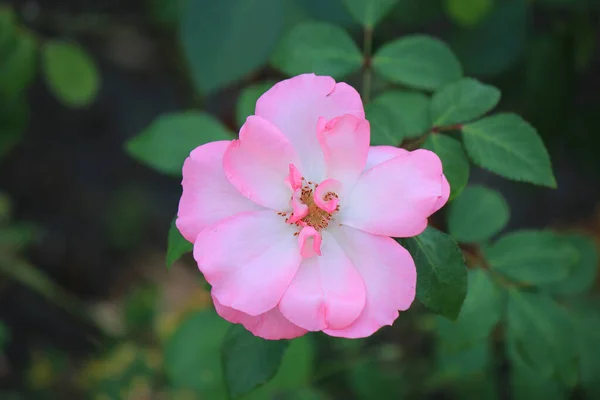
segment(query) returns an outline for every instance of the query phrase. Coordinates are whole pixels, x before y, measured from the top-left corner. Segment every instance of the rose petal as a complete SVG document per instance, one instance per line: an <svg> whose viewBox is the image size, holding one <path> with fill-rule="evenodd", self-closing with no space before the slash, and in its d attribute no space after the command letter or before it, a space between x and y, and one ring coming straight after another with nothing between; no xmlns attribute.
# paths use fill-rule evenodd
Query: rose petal
<svg viewBox="0 0 600 400"><path fill-rule="evenodd" d="M350 338L358 338L370 336L383 326L392 324L399 315L398 310L405 310L409 308L415 298L416 276L415 264L409 252L394 240L388 237L374 235L355 229L347 227L336 227L331 231L362 277L366 288L366 300L364 309L358 318L349 326L343 329L328 329L323 331L329 335Z"/></svg>
<svg viewBox="0 0 600 400"><path fill-rule="evenodd" d="M395 157L409 153L405 149L392 146L386 146L382 145L380 146L371 146L369 149L367 160L364 171L366 171L377 165L378 165Z"/></svg>
<svg viewBox="0 0 600 400"><path fill-rule="evenodd" d="M182 181L183 193L180 200L176 225L184 237L193 244L201 230L223 219L241 212L259 210L264 208L243 197L230 183L225 176L222 165L223 154L231 141L217 141L200 146L191 152L190 156L185 161L183 167L183 177Z"/></svg>
<svg viewBox="0 0 600 400"><path fill-rule="evenodd" d="M259 315L275 307L287 289L299 266L301 259L296 232L296 227L285 223L283 218L270 210L238 214L203 230L198 236L194 248L194 256L207 281L212 285L212 292L221 304L251 315Z"/></svg>

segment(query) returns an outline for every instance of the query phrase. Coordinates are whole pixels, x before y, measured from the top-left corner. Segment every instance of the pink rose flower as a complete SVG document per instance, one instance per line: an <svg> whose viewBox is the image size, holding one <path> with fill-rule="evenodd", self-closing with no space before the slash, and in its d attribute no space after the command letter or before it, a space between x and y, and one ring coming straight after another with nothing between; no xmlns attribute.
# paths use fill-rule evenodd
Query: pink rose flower
<svg viewBox="0 0 600 400"><path fill-rule="evenodd" d="M441 161L434 153L426 150L409 151L389 146L370 146L370 129L359 94L346 83L337 83L330 77L305 74L278 83L257 101L255 115L249 117L241 129L238 140L207 143L193 150L183 165L183 189L176 224L183 236L194 244L194 257L206 279L212 286L212 295L218 315L233 323L240 323L257 336L267 339L287 339L300 336L309 331L322 331L332 336L356 338L369 336L383 326L392 324L402 310L407 310L415 298L416 270L411 255L391 237L412 237L426 229L428 217L444 205L449 197L449 185L443 174Z"/></svg>

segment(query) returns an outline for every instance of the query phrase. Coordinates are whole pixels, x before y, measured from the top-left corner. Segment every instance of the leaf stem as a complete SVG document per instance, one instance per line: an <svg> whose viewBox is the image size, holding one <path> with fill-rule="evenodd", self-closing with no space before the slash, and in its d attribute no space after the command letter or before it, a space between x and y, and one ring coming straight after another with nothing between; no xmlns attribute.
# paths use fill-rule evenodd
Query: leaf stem
<svg viewBox="0 0 600 400"><path fill-rule="evenodd" d="M363 43L363 52L362 91L362 97L365 104L369 102L370 98L372 75L371 66L373 34L373 28L368 26L364 28Z"/></svg>

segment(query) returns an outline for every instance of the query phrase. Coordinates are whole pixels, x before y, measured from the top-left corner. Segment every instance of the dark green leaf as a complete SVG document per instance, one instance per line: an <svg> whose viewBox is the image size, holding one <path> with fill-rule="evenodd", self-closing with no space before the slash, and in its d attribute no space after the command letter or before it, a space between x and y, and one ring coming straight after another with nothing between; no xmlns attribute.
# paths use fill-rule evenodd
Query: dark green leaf
<svg viewBox="0 0 600 400"><path fill-rule="evenodd" d="M442 162L444 174L448 180L450 187L450 200L452 200L461 193L466 186L468 181L470 170L470 165L461 143L457 140L445 135L439 134L431 134L423 144L423 148L433 151L439 156Z"/></svg>
<svg viewBox="0 0 600 400"><path fill-rule="evenodd" d="M437 353L439 372L442 379L452 381L469 376L479 376L488 369L491 359L491 348L489 341L481 340L467 348L456 351L455 349L450 351L446 347L439 348Z"/></svg>
<svg viewBox="0 0 600 400"><path fill-rule="evenodd" d="M424 94L419 92L394 90L385 92L372 101L372 103L386 107L389 111L391 118L391 128L396 132L401 132L401 137L414 138L426 133L431 128L430 107L430 98Z"/></svg>
<svg viewBox="0 0 600 400"><path fill-rule="evenodd" d="M454 319L458 316L466 294L467 286L467 275L462 252L452 238L429 226L421 235L404 240L415 262L418 274L416 293L417 297L427 308L449 319Z"/></svg>
<svg viewBox="0 0 600 400"><path fill-rule="evenodd" d="M372 29L393 7L399 0L344 0L345 3L351 15L360 23L368 29Z"/></svg>
<svg viewBox="0 0 600 400"><path fill-rule="evenodd" d="M166 344L164 366L166 374L171 384L178 388L192 389L199 392L203 397L213 400L226 400L226 391L223 380L222 366L219 351L219 347L230 324L218 316L213 310L193 314L179 325L175 332Z"/></svg>
<svg viewBox="0 0 600 400"><path fill-rule="evenodd" d="M503 113L485 118L466 125L462 129L465 147L470 158L479 166L509 179L528 182L553 188L557 186L552 170L549 155L541 139L533 127L516 114Z"/></svg>
<svg viewBox="0 0 600 400"><path fill-rule="evenodd" d="M0 77L0 96L4 99L14 100L15 98L20 97L35 77L36 69L37 44L34 35L27 31L10 31L12 29L21 29L14 27L10 27L4 51L0 55Z"/></svg>
<svg viewBox="0 0 600 400"><path fill-rule="evenodd" d="M255 388L268 382L276 373L281 363L289 342L284 340L266 340L255 336L241 325L231 325L225 336L221 349L226 382L231 397L236 398L248 393Z"/></svg>
<svg viewBox="0 0 600 400"><path fill-rule="evenodd" d="M499 288L488 273L481 269L474 269L469 272L468 278L468 289L466 298L457 319L453 322L438 316L438 332L441 342L446 349L458 349L470 347L479 342L487 340L493 329L500 320L503 306L503 295Z"/></svg>
<svg viewBox="0 0 600 400"><path fill-rule="evenodd" d="M448 217L448 226L449 232L458 242L484 242L488 240L503 229L509 221L510 213L508 205L502 194L492 189L478 185L474 185L466 188L462 194L450 206Z"/></svg>
<svg viewBox="0 0 600 400"><path fill-rule="evenodd" d="M386 368L379 363L375 363L375 360L369 360L351 367L349 374L349 384L355 394L358 400L370 400L375 397L381 399L402 399L406 388L403 375L396 369Z"/></svg>
<svg viewBox="0 0 600 400"><path fill-rule="evenodd" d="M335 25L323 22L305 22L297 25L284 37L271 59L273 65L290 76L311 72L321 75L328 75L340 78L360 68L362 61L362 55L350 36L341 28Z"/></svg>
<svg viewBox="0 0 600 400"><path fill-rule="evenodd" d="M535 285L542 285L559 281L565 278L572 267L577 261L579 255L573 246L556 233L549 231L533 231L526 230L511 233L502 237L492 246L486 249L486 258L493 269L518 282Z"/></svg>
<svg viewBox="0 0 600 400"><path fill-rule="evenodd" d="M431 105L431 112L434 126L448 126L469 121L481 116L495 107L499 101L501 93L498 89L492 86L484 84L472 78L463 78L461 80L447 84L433 94Z"/></svg>
<svg viewBox="0 0 600 400"><path fill-rule="evenodd" d="M582 293L587 291L594 285L598 267L598 254L594 240L592 238L579 234L564 235L564 240L570 244L578 253L577 262L571 265L571 267L566 278L560 281L546 287L546 289L555 294L566 295L573 295Z"/></svg>
<svg viewBox="0 0 600 400"><path fill-rule="evenodd" d="M445 3L448 14L457 24L466 27L471 27L476 25L483 20L492 9L493 7L493 0L446 0Z"/></svg>
<svg viewBox="0 0 600 400"><path fill-rule="evenodd" d="M76 44L55 40L46 42L42 48L42 70L50 89L56 97L66 105L73 107L83 107L89 105L95 98L99 89L100 81L97 68L93 60L85 50Z"/></svg>
<svg viewBox="0 0 600 400"><path fill-rule="evenodd" d="M232 134L218 121L206 113L198 112L184 112L164 115L159 117L148 127L137 136L129 140L126 144L127 152L139 161L161 172L180 177L184 160L194 148L212 141L233 139Z"/></svg>
<svg viewBox="0 0 600 400"><path fill-rule="evenodd" d="M184 51L189 64L192 76L197 87L202 93L209 93L239 80L266 63L282 34L285 24L285 11L284 2L280 0L221 0L213 2L202 0L186 0L187 6L182 8L180 27L180 36Z"/></svg>
<svg viewBox="0 0 600 400"><path fill-rule="evenodd" d="M357 25L349 13L344 4L344 0L330 0L326 1L318 0L296 0L299 4L309 15L314 20L333 23L344 27L351 26L355 27Z"/></svg>
<svg viewBox="0 0 600 400"><path fill-rule="evenodd" d="M598 306L592 309L586 310L579 310L574 318L577 329L577 335L576 339L580 360L580 374L581 384L589 399L595 399L600 398L600 362L600 357L598 357L598 350L600 347L600 315Z"/></svg>
<svg viewBox="0 0 600 400"><path fill-rule="evenodd" d="M29 113L27 100L23 97L19 97L10 102L4 102L0 108L0 158L8 154L21 139L23 132L27 126Z"/></svg>
<svg viewBox="0 0 600 400"><path fill-rule="evenodd" d="M274 84L274 82L261 82L247 87L241 92L236 105L236 120L240 128L245 123L247 116L254 115L255 111L256 103L260 96L270 89Z"/></svg>
<svg viewBox="0 0 600 400"><path fill-rule="evenodd" d="M549 379L539 374L539 371L533 369L519 362L513 362L510 371L510 386L512 394L514 400L530 400L535 399L554 400L569 399L563 386L558 382L552 379Z"/></svg>
<svg viewBox="0 0 600 400"><path fill-rule="evenodd" d="M169 268L171 267L173 263L180 259L183 255L192 251L193 249L193 244L187 241L181 234L176 226L175 221L177 219L174 219L171 224L168 234L168 239L166 259L166 267Z"/></svg>
<svg viewBox="0 0 600 400"><path fill-rule="evenodd" d="M424 25L433 23L444 18L443 2L439 0L421 0L417 1L411 0L399 0L397 5L392 11L389 20L396 22L399 25L404 28L412 28L423 27Z"/></svg>
<svg viewBox="0 0 600 400"><path fill-rule="evenodd" d="M371 145L380 145L399 146L404 136L402 129L397 127L394 123L394 119L389 109L384 105L374 102L365 105L366 117L370 124L371 136Z"/></svg>
<svg viewBox="0 0 600 400"><path fill-rule="evenodd" d="M442 42L432 37L421 35L414 35L395 40L383 45L376 53L373 60L373 64L375 71L388 80L416 88L428 90L435 90L446 84L459 79L462 75L462 69L458 60L449 48Z"/></svg>

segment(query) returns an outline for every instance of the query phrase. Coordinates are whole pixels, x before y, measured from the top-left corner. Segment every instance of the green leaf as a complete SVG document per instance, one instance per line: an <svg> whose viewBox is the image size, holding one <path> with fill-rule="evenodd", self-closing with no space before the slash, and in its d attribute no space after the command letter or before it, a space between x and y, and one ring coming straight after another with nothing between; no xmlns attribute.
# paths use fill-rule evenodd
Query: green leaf
<svg viewBox="0 0 600 400"><path fill-rule="evenodd" d="M267 81L269 82L263 82L251 85L245 88L239 95L236 107L236 119L238 126L242 126L245 122L247 117L254 114L257 100L267 91L273 86L275 82Z"/></svg>
<svg viewBox="0 0 600 400"><path fill-rule="evenodd" d="M533 399L556 400L567 399L569 398L565 392L564 387L554 380L546 378L537 371L519 362L513 362L510 371L510 387L513 400L529 400Z"/></svg>
<svg viewBox="0 0 600 400"><path fill-rule="evenodd" d="M410 138L416 138L427 132L431 128L430 107L430 98L421 92L393 90L385 92L374 99L372 103L386 107L389 111L391 118L391 127L398 136Z"/></svg>
<svg viewBox="0 0 600 400"><path fill-rule="evenodd" d="M452 349L442 346L438 347L437 358L440 378L445 381L455 382L457 380L470 376L481 376L489 367L491 359L491 347L488 340L480 340L469 347L460 350Z"/></svg>
<svg viewBox="0 0 600 400"><path fill-rule="evenodd" d="M498 89L490 85L484 84L472 78L464 78L460 80L444 86L439 90L434 93L431 103L433 125L439 127L448 126L469 121L481 116L495 107L499 101L501 93Z"/></svg>
<svg viewBox="0 0 600 400"><path fill-rule="evenodd" d="M14 34L9 31L5 50L0 55L0 77L0 96L4 99L12 100L23 95L24 90L29 86L35 77L36 69L37 44L35 38L30 32L17 30ZM15 27L11 27L7 29L18 29Z"/></svg>
<svg viewBox="0 0 600 400"><path fill-rule="evenodd" d="M470 166L468 160L461 143L457 140L445 135L439 134L430 134L423 145L423 148L433 151L439 156L442 162L444 174L448 180L450 187L450 196L449 200L452 200L461 193L466 186L468 181L470 170Z"/></svg>
<svg viewBox="0 0 600 400"><path fill-rule="evenodd" d="M468 291L460 313L455 321L450 321L444 318L438 317L438 333L440 341L445 348L455 350L472 346L479 342L487 340L493 329L500 320L503 306L503 295L499 288L488 273L481 269L474 269L469 271L468 278Z"/></svg>
<svg viewBox="0 0 600 400"><path fill-rule="evenodd" d="M474 185L466 188L462 194L450 206L448 217L448 226L449 232L457 241L469 243L476 242L485 242L504 228L509 220L510 213L508 204L501 193L483 186L478 185Z"/></svg>
<svg viewBox="0 0 600 400"><path fill-rule="evenodd" d="M445 3L447 11L452 20L459 25L466 27L471 27L476 25L486 17L493 8L493 0L446 0Z"/></svg>
<svg viewBox="0 0 600 400"><path fill-rule="evenodd" d="M166 267L169 268L178 260L185 254L191 252L193 249L193 244L187 241L181 234L175 224L176 218L172 222L168 234L168 239L166 259Z"/></svg>
<svg viewBox="0 0 600 400"><path fill-rule="evenodd" d="M126 144L126 149L130 155L144 164L164 173L180 177L184 160L194 148L212 141L223 140L231 140L234 135L217 120L204 112L185 112L161 115L137 136L129 140Z"/></svg>
<svg viewBox="0 0 600 400"><path fill-rule="evenodd" d="M284 37L271 59L273 66L291 76L311 72L321 75L328 75L340 78L360 68L362 64L362 56L358 48L346 31L335 25L323 22L305 22L297 25Z"/></svg>
<svg viewBox="0 0 600 400"><path fill-rule="evenodd" d="M598 267L598 254L594 240L587 236L579 234L570 234L563 236L563 239L573 247L578 253L577 261L571 267L566 278L560 281L544 287L552 293L562 295L574 295L586 292L594 285Z"/></svg>
<svg viewBox="0 0 600 400"><path fill-rule="evenodd" d="M221 360L219 351L219 347L230 325L212 310L208 310L193 314L180 324L166 344L165 349L164 367L167 377L172 385L178 388L192 389L199 392L205 398L213 400L226 400L226 389L224 385Z"/></svg>
<svg viewBox="0 0 600 400"><path fill-rule="evenodd" d="M556 233L549 231L542 231L524 230L511 233L502 237L491 246L485 250L487 260L492 268L513 280L522 283L534 285L542 285L559 281L565 278L572 267L578 260L578 254L575 248Z"/></svg>
<svg viewBox="0 0 600 400"><path fill-rule="evenodd" d="M323 21L346 27L350 26L355 27L356 25L352 17L343 3L344 0L329 0L325 1L319 0L296 0L299 4L309 15L309 16L318 21Z"/></svg>
<svg viewBox="0 0 600 400"><path fill-rule="evenodd" d="M222 0L214 2L208 2L204 0L187 0L187 6L181 8L180 37L184 52L190 67L190 71L197 88L203 93L208 94L239 80L266 63L282 34L285 26L285 2L278 0Z"/></svg>
<svg viewBox="0 0 600 400"><path fill-rule="evenodd" d="M401 84L420 89L435 90L444 85L462 77L462 69L458 60L446 44L432 37L421 35L414 35L395 40L383 45L376 53L373 60L373 66L376 72L392 82Z"/></svg>
<svg viewBox="0 0 600 400"><path fill-rule="evenodd" d="M344 2L351 15L361 24L368 29L372 29L386 14L390 12L398 0L344 0Z"/></svg>
<svg viewBox="0 0 600 400"><path fill-rule="evenodd" d="M600 382L598 378L600 375L600 359L598 356L598 350L600 347L600 315L597 307L591 310L579 310L575 316L576 330L577 335L576 340L580 361L580 374L581 384L589 399L593 399L600 398Z"/></svg>
<svg viewBox="0 0 600 400"><path fill-rule="evenodd" d="M374 398L383 399L402 399L406 388L402 374L397 369L385 368L379 363L375 364L374 360L369 360L356 365L349 370L348 382L358 400L370 400Z"/></svg>
<svg viewBox="0 0 600 400"><path fill-rule="evenodd" d="M281 363L289 342L282 340L265 340L254 335L241 325L231 325L225 336L221 349L224 366L225 378L229 393L233 398L237 398L249 392L253 389L268 382L276 373Z"/></svg>
<svg viewBox="0 0 600 400"><path fill-rule="evenodd" d="M549 155L541 139L533 127L516 114L503 113L484 118L480 120L463 126L462 132L467 153L476 165L509 179L528 182L553 188L557 186L552 170Z"/></svg>
<svg viewBox="0 0 600 400"><path fill-rule="evenodd" d="M371 137L370 135L371 145L380 145L399 146L401 143L404 137L402 129L397 127L394 123L394 118L390 110L384 105L372 102L365 105L365 109L366 119L370 122Z"/></svg>
<svg viewBox="0 0 600 400"><path fill-rule="evenodd" d="M418 275L416 293L418 299L429 309L447 318L454 319L458 316L466 294L467 286L467 275L462 252L452 238L429 226L421 235L405 240L406 246L415 261Z"/></svg>
<svg viewBox="0 0 600 400"><path fill-rule="evenodd" d="M52 93L67 106L76 107L83 107L89 105L95 98L99 90L100 80L97 68L91 56L79 45L62 41L53 40L45 43L42 49L42 71Z"/></svg>
<svg viewBox="0 0 600 400"><path fill-rule="evenodd" d="M577 363L576 344L573 339L573 327L566 314L548 295L541 293L530 293L511 288L509 292L509 299L507 309L507 345L509 358L514 364L526 366L535 371L543 378L558 377L568 386L573 386L577 379Z"/></svg>

